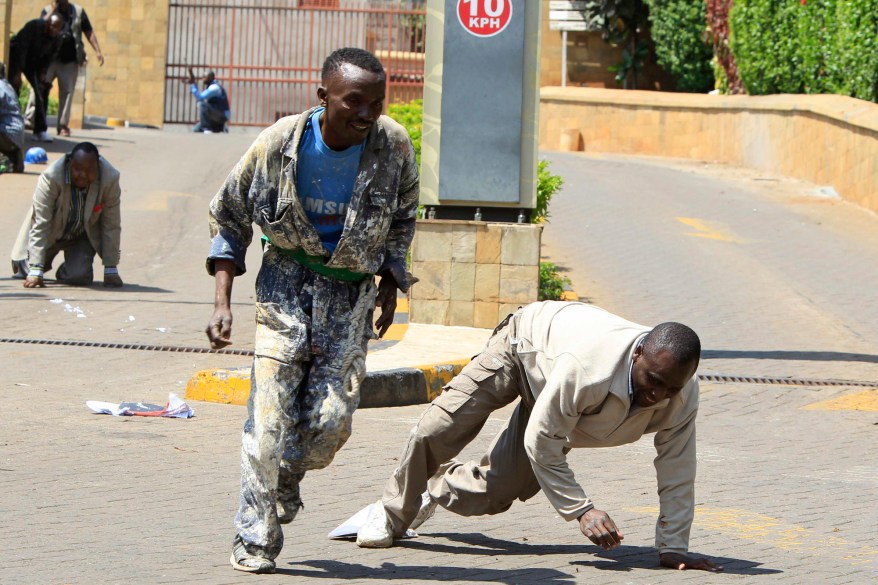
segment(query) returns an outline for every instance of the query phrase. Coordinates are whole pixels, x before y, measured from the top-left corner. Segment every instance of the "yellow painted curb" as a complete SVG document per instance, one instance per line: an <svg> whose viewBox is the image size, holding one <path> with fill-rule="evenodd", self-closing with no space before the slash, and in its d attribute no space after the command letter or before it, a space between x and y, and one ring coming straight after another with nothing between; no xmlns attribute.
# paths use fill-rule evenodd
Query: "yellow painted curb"
<svg viewBox="0 0 878 585"><path fill-rule="evenodd" d="M832 411L845 410L868 411L873 412L878 411L878 390L874 389L864 391L852 394L847 394L828 400L808 405L802 408L805 410L817 410Z"/></svg>
<svg viewBox="0 0 878 585"><path fill-rule="evenodd" d="M579 301L579 296L575 292L571 291L562 291L560 298L561 301Z"/></svg>
<svg viewBox="0 0 878 585"><path fill-rule="evenodd" d="M187 382L186 399L237 405L246 405L250 391L250 368L238 368L236 369L220 369L199 371Z"/></svg>
<svg viewBox="0 0 878 585"><path fill-rule="evenodd" d="M116 118L107 118L106 125L113 127L123 127L126 125L126 121L122 119Z"/></svg>
<svg viewBox="0 0 878 585"><path fill-rule="evenodd" d="M462 359L441 364L437 364L422 366L415 368L421 370L425 378L427 394L427 402L429 403L441 394L443 387L450 382L453 377L457 375L471 359Z"/></svg>

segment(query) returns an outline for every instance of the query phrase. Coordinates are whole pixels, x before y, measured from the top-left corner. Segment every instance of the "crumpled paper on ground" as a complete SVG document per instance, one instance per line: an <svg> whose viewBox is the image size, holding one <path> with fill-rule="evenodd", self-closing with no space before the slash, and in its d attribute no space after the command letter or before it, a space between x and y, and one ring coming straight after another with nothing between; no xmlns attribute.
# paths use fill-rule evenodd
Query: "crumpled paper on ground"
<svg viewBox="0 0 878 585"><path fill-rule="evenodd" d="M115 416L144 416L178 418L191 418L195 416L194 410L174 393L170 393L168 401L165 407L158 405L139 402L125 402L117 404L99 401L87 401L85 405L97 414L109 414Z"/></svg>

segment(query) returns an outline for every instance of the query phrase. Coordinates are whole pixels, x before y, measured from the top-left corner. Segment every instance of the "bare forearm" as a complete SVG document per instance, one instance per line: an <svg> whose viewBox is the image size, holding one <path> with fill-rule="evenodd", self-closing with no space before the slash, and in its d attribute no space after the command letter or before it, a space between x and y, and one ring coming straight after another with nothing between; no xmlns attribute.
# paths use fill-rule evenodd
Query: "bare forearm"
<svg viewBox="0 0 878 585"><path fill-rule="evenodd" d="M235 263L230 260L217 259L215 262L215 302L214 300L215 309L227 309L230 307L233 282L236 271Z"/></svg>
<svg viewBox="0 0 878 585"><path fill-rule="evenodd" d="M101 54L101 51L98 40L94 32L93 31L86 36L90 44L96 53Z"/></svg>

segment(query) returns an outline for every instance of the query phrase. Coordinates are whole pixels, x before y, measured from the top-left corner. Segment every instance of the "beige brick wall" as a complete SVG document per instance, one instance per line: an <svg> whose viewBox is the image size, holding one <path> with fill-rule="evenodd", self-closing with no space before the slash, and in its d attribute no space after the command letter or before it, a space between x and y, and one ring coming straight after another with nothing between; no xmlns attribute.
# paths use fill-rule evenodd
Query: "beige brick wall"
<svg viewBox="0 0 878 585"><path fill-rule="evenodd" d="M878 212L878 104L836 95L713 96L636 91L554 87L541 89L539 145L542 150L582 149L587 152L616 153L685 158L703 161L714 161L757 169L832 187L847 201Z"/></svg>
<svg viewBox="0 0 878 585"><path fill-rule="evenodd" d="M157 0L147 3L134 0L85 0L77 3L85 9L92 24L106 62L103 67L99 67L90 44L84 39L89 63L81 72L86 86L84 112L89 115L119 118L132 122L161 126L163 118L165 61L167 42L168 10L169 0ZM39 16L40 10L48 4L49 0L16 0L13 4L11 23L12 32L17 31L27 20Z"/></svg>
<svg viewBox="0 0 878 585"><path fill-rule="evenodd" d="M419 220L412 249L412 273L421 280L411 287L409 317L412 322L432 324L492 328L506 315L520 306L538 300L541 226L526 224L506 224L465 221Z"/></svg>

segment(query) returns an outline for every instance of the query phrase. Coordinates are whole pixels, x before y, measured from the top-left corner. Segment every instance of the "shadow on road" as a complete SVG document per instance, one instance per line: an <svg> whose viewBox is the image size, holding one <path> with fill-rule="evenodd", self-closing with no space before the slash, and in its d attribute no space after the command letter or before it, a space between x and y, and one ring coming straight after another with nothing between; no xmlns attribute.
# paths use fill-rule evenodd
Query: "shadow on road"
<svg viewBox="0 0 878 585"><path fill-rule="evenodd" d="M284 568L278 567L276 573L301 578L321 578L336 582L354 579L370 579L380 582L402 581L411 582L427 580L439 582L463 583L486 582L501 583L513 585L526 584L576 584L576 577L554 569L540 568L495 569L479 567L470 568L421 565L398 565L386 562L377 568L360 564L325 560L312 560L290 563L294 568ZM313 567L314 571L299 567Z"/></svg>
<svg viewBox="0 0 878 585"><path fill-rule="evenodd" d="M593 559L576 561L570 564L602 570L619 571L630 571L640 569L668 571L672 570L659 565L655 549L651 547L633 546L626 545L618 549L611 551L604 551L591 546ZM713 561L724 568L723 573L727 574L756 576L782 573L783 571L776 569L760 568L761 563L747 560L727 557L708 557Z"/></svg>
<svg viewBox="0 0 878 585"><path fill-rule="evenodd" d="M755 359L778 360L807 361L844 361L857 362L878 363L878 355L843 352L821 351L791 351L773 350L769 351L749 350L702 350L701 359Z"/></svg>

